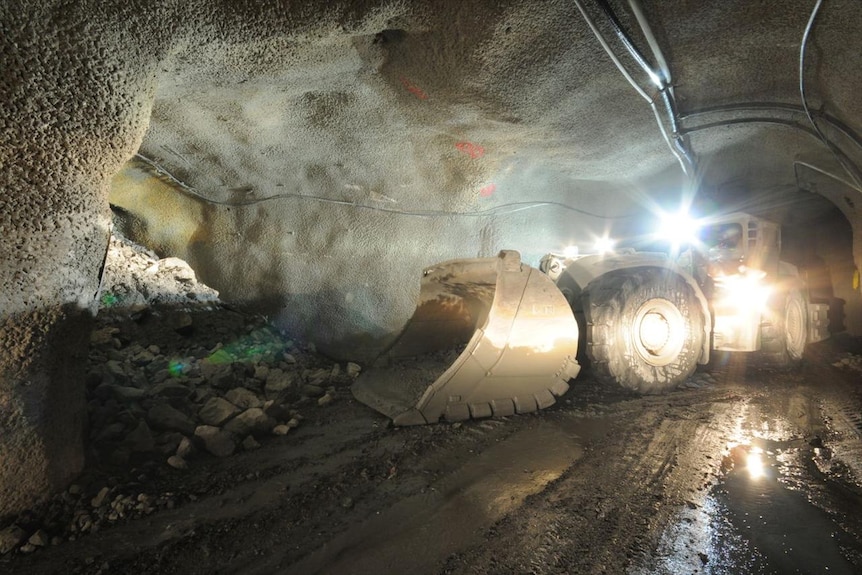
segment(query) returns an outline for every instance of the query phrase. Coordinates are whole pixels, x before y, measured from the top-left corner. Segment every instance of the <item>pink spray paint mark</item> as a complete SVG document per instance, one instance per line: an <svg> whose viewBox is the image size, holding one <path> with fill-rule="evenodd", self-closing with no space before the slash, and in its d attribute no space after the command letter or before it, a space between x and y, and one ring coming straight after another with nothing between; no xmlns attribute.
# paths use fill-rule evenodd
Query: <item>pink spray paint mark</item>
<svg viewBox="0 0 862 575"><path fill-rule="evenodd" d="M485 153L484 147L466 141L456 142L455 146L459 151L468 155L473 159L477 159L483 157Z"/></svg>
<svg viewBox="0 0 862 575"><path fill-rule="evenodd" d="M495 183L490 183L483 187L479 191L479 195L486 198L492 196L495 191L496 191L496 187Z"/></svg>
<svg viewBox="0 0 862 575"><path fill-rule="evenodd" d="M400 80L406 89L419 99L422 100L426 100L428 97L426 93L420 88L402 76Z"/></svg>

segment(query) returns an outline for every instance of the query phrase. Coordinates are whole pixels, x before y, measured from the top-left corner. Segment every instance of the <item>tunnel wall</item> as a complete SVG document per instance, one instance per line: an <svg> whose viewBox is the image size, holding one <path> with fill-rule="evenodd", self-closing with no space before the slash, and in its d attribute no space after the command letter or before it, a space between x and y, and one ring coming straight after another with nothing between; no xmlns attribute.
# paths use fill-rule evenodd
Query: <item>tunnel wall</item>
<svg viewBox="0 0 862 575"><path fill-rule="evenodd" d="M83 468L84 378L89 329L108 239L107 195L110 178L137 148L145 131L152 91L150 63L155 59L124 39L120 23L134 16L119 9L102 14L105 21L95 22L84 7L68 6L61 10L42 3L5 2L0 9L0 60L4 78L0 88L0 286L0 523L9 514L31 506L75 476ZM127 47L124 55L115 50L118 45Z"/></svg>
<svg viewBox="0 0 862 575"><path fill-rule="evenodd" d="M670 178L668 189L679 188L678 169L666 170L669 154L648 109L610 67L596 74L594 60L603 56L588 30L575 26L577 15L566 2L380 3L350 12L341 3L317 10L317 18L271 13L218 14L227 36L213 38L214 27L198 27L195 40L178 41L161 67L150 124L138 157L114 182L111 203L124 211L131 238L166 255L182 256L225 300L260 311L295 338L314 341L322 351L339 358L368 362L390 342L412 314L423 267L446 259L496 255L500 249L517 249L533 264L547 251L575 243L592 244L596 236L609 231L607 216L653 217L648 210L629 206L637 187L601 182L619 175L621 165L633 181ZM588 74L614 96L605 100L585 99L578 83ZM281 21L289 31L274 32Z"/></svg>
<svg viewBox="0 0 862 575"><path fill-rule="evenodd" d="M0 520L41 500L76 474L83 464L83 382L89 315L93 310L110 227L107 200L110 180L137 151L148 154L202 195L179 235L191 261L234 298L264 305L286 329L333 343L344 333L371 335L375 349L410 312L420 266L446 257L495 253L506 239L498 230L530 224L521 237L536 237L535 221L489 214L481 224L458 217L415 215L352 207L352 203L404 211L466 212L524 199L524 191L497 186L495 178L519 152L502 141L487 143L484 125L538 121L548 102L574 101L578 95L556 81L561 70L545 62L540 74L532 74L532 99L508 91L505 61L528 62L536 43L551 51L570 48L571 6L551 1L522 22L528 5L480 2L466 10L460 3L342 2L323 5L315 2L101 2L63 3L44 0L4 2L0 8L0 55L5 82L0 83L0 335ZM560 108L542 129L591 131L598 143L612 138L587 117L573 120ZM532 141L552 169L562 161L553 139L539 133ZM314 195L349 205L288 199L274 209L269 193ZM660 143L643 137L633 153L664 158ZM506 106L475 96L479 86L488 86ZM154 230L170 220L158 207L150 213ZM604 158L584 151L584 161L600 172ZM620 109L633 99L626 86L618 86ZM244 210L226 204L238 200L262 200ZM599 211L614 203L598 197L591 207ZM566 65L588 69L590 64L571 57ZM486 44L496 34L508 34L506 42ZM494 65L477 67L485 54ZM556 222L571 230L571 221Z"/></svg>
<svg viewBox="0 0 862 575"><path fill-rule="evenodd" d="M155 172L139 171L135 177L161 179L163 187L115 197L147 245L187 259L202 278L230 299L257 306L288 332L318 342L335 356L368 358L391 338L411 313L421 267L445 258L492 255L501 248L519 248L533 264L544 251L592 241L592 236L648 218L664 198L673 207L681 192L678 170L648 108L620 76L569 1L451 2L347 1L337 2L107 1L74 3L12 0L0 5L0 56L5 80L0 85L0 344L5 353L0 358L0 517L31 504L73 475L81 466L82 370L89 311L93 309L109 223L107 200L111 179L138 152ZM792 63L807 5L800 2L773 11L768 46L762 42L761 20L746 10L709 8L708 15L747 23L738 29L722 20L721 29L743 33L748 44L724 37L754 62L739 79L735 52L722 53L685 19L708 25L707 13L690 15L671 6L655 20L668 22L657 31L681 42L679 76L689 91L780 99L797 87L791 75L763 73L775 58ZM852 109L854 86L837 91ZM783 149L786 140L778 133L766 145ZM712 99L689 98L689 105L710 105ZM66 405L65 411L51 407L55 397ZM707 47L708 65L697 64Z"/></svg>
<svg viewBox="0 0 862 575"><path fill-rule="evenodd" d="M649 229L657 207L675 211L686 186L647 106L624 81L569 2L338 3L312 10L278 7L215 11L176 39L161 66L150 125L140 150L144 163L171 176L166 183L184 197L196 229L158 225L178 215L157 201L146 205L118 184L111 201L136 217L137 241L183 258L227 299L260 310L294 337L313 340L334 357L367 361L389 341L411 314L422 267L444 259L492 255L502 248L522 250L526 261L535 263L544 252L574 243L590 245L597 235ZM793 68L808 6L801 3L767 8L755 19L747 2L727 7L648 6L673 52L684 107L699 109L730 101L797 102L798 81L789 74L766 72ZM793 161L804 151L814 149L813 160L835 171L834 159L810 131L779 124L753 123L693 132L689 140L703 160L700 177L709 183L744 181L751 198L778 182L794 182ZM811 43L816 54L845 54L846 45L830 40L830 27L845 23L831 6ZM830 92L842 73L810 80L811 98ZM717 22L726 31L704 44L700 30ZM558 202L553 206L524 206L524 202ZM692 117L691 124L710 122L708 115ZM739 55L739 45L759 46Z"/></svg>

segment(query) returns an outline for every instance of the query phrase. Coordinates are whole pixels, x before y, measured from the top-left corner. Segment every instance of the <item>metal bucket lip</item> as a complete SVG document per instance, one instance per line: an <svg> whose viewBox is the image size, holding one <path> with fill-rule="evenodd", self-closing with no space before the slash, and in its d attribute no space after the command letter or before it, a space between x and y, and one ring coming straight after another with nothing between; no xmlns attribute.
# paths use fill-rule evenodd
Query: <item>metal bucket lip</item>
<svg viewBox="0 0 862 575"><path fill-rule="evenodd" d="M554 397L566 391L569 378L577 374L577 323L565 297L547 276L520 261L520 253L504 250L496 257L446 261L424 269L417 309L397 339L384 355L390 360L403 356L398 351L415 349L414 340L421 344L424 335L430 342L435 335L424 331L447 327L445 319L435 323L432 303L442 303L448 296L464 305L440 312L464 313L473 305L469 337L456 358L429 376L422 389L415 380L408 383L414 388L399 403L398 392L389 387L399 384L397 375L380 362L372 369L365 371L354 384L354 394L358 399L390 417L398 425L438 421L442 417L460 419L480 414L485 417L494 413L493 406L507 401L519 407L517 411L534 411L552 404ZM531 338L555 344L531 345ZM429 355L440 350L428 349ZM529 333L514 333L522 329Z"/></svg>

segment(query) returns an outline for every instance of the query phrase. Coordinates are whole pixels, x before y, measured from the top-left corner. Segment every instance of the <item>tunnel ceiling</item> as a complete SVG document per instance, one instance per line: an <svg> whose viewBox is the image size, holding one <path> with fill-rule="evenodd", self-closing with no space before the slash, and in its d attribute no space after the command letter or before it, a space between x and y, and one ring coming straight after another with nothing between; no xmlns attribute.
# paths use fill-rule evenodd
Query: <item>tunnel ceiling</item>
<svg viewBox="0 0 862 575"><path fill-rule="evenodd" d="M684 184L670 141L678 141L690 153L703 194L722 200L724 192L829 188L835 196L858 194L842 182L858 177L860 100L856 97L862 11L855 2L823 2L807 29L816 2L754 3L644 2L642 10L669 72L676 118L667 113L660 90L640 67L619 37L624 33L649 66L660 73L660 61L628 3L583 0L583 9L636 83L655 103L659 118L614 65L574 2L464 2L308 4L305 10L258 6L225 9L219 21L175 41L159 66L149 129L139 152L200 194L215 200L241 202L294 194L415 211L480 209L514 201L545 199L590 207L589 197L633 188L654 197L673 196ZM800 88L800 47L807 28L806 54L801 71L811 119L805 114Z"/></svg>
<svg viewBox="0 0 862 575"><path fill-rule="evenodd" d="M862 8L856 1L721 2L655 1L403 2L194 2L27 3L6 15L9 48L28 63L28 49L56 51L59 64L39 62L27 68L39 80L39 67L62 66L66 53L80 51L79 76L100 89L88 114L141 117L144 128L110 143L113 150L138 149L114 180L110 200L122 231L162 254L182 257L227 300L256 304L287 330L324 340L352 333L368 339L351 343L351 350L379 347L412 313L422 267L448 258L490 256L505 248L519 250L530 263L547 251L603 233L625 234L652 218L655 207L673 209L689 195L703 213L744 208L783 216L790 210L817 217L837 207L858 230L860 142L859 55L862 51ZM618 59L631 81L617 68L608 52Z"/></svg>
<svg viewBox="0 0 862 575"><path fill-rule="evenodd" d="M808 235L793 242L801 256L821 256L856 335L862 333L857 267L862 269L861 101L862 7L858 1L632 1L350 0L8 0L0 3L0 349L0 516L30 508L35 500L65 486L84 465L84 371L91 317L103 295L101 282L111 226L161 255L181 257L226 303L259 311L293 343L312 343L331 358L369 364L394 341L414 312L423 269L443 260L494 256L504 249L520 251L521 262L536 265L543 254L607 234L628 238L650 227L658 209L673 210L690 199L703 214L743 209L773 215Z"/></svg>
<svg viewBox="0 0 862 575"><path fill-rule="evenodd" d="M637 3L586 0L537 2L309 3L303 9L258 5L185 16L194 33L179 34L157 66L149 128L131 170L155 175L184 195L158 195L156 214L138 192L115 192L114 204L152 248L184 257L228 299L248 299L281 312L287 326L300 330L314 317L334 315L333 327L380 335L396 330L412 310L417 285L400 277L417 277L420 267L448 258L492 255L502 248L520 249L527 258L609 231L618 235L640 233L658 206L670 211L689 198L702 213L746 209L784 220L788 211L817 218L837 206L851 222L857 218L860 101L857 97L862 9L854 2L826 2L816 8L814 2L651 2ZM800 46L806 41L801 67L805 105L800 90ZM384 319L376 310L381 304L390 310ZM632 81L613 63L616 57Z"/></svg>

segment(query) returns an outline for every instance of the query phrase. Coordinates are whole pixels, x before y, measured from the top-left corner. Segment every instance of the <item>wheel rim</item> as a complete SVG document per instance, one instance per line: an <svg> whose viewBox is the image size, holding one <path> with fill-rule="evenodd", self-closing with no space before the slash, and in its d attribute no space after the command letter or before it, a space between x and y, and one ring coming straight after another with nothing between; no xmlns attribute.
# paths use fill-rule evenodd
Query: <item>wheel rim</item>
<svg viewBox="0 0 862 575"><path fill-rule="evenodd" d="M654 298L641 305L636 314L632 326L632 337L635 350L640 357L647 363L654 366L665 366L675 361L684 347L685 337L685 319L676 305L666 299Z"/></svg>
<svg viewBox="0 0 862 575"><path fill-rule="evenodd" d="M802 356L807 338L805 322L804 311L798 301L792 300L787 304L785 314L786 348L789 355L794 359L798 359Z"/></svg>

